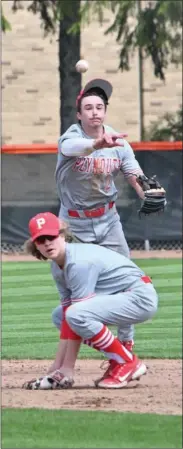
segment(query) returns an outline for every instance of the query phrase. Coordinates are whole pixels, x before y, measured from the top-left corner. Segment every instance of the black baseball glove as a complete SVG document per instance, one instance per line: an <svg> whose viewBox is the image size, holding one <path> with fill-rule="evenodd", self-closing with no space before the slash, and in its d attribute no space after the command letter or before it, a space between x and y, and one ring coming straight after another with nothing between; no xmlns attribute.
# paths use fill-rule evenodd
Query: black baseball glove
<svg viewBox="0 0 183 449"><path fill-rule="evenodd" d="M145 175L141 175L137 176L137 183L141 186L141 187L144 192L144 196L145 196L143 200L139 211L138 212L141 217L141 214L147 215L164 211L164 209L166 205L166 191L162 188L160 184L156 179L156 175L155 175L151 177L147 177Z"/></svg>

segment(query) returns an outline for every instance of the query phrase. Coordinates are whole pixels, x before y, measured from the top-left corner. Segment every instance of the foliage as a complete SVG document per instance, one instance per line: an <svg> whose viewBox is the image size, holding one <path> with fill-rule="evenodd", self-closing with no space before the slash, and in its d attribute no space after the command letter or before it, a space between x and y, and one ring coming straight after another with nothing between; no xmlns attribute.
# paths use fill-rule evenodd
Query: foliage
<svg viewBox="0 0 183 449"><path fill-rule="evenodd" d="M62 107L64 111L60 112L63 129L67 128L71 117L75 117L75 112L71 100L76 97L80 89L81 77L70 70L79 58L80 44L80 28L91 22L96 16L100 24L104 23L105 11L110 10L112 23L105 31L105 35L112 33L116 35L116 40L120 46L120 55L119 69L124 70L130 70L131 59L136 49L141 49L143 58L151 57L155 76L165 81L165 72L170 63L178 64L181 60L182 54L182 0L159 0L143 2L143 8L140 0L83 0L80 4L80 0L33 0L28 3L27 9L34 14L39 14L44 35L58 33L58 23L60 28L58 36L59 46L59 61L63 61L60 65L60 86ZM153 124L145 133L153 140L182 140L182 110L175 115L166 114L160 123ZM13 12L23 8L26 2L19 0L13 0ZM2 13L2 31L10 30L11 26ZM66 115L65 110L66 103L70 105ZM71 93L69 86L73 86Z"/></svg>
<svg viewBox="0 0 183 449"><path fill-rule="evenodd" d="M96 15L101 25L104 21L104 15L106 10L110 10L113 20L110 26L105 30L105 34L116 33L116 40L120 46L120 57L119 68L122 70L130 70L130 62L136 48L141 48L144 58L151 58L154 69L155 76L165 81L165 73L167 68L170 63L178 64L181 60L182 54L182 0L164 0L146 1L144 6L140 0L84 0L81 4L79 15L79 19L74 19L67 33L79 34L81 25L85 25L91 22ZM73 0L32 0L27 9L35 14L39 13L41 20L41 26L43 27L45 35L56 32L58 22L66 16L72 15L73 4ZM22 7L23 2L20 0L13 0L13 10L16 11Z"/></svg>
<svg viewBox="0 0 183 449"><path fill-rule="evenodd" d="M142 48L144 58L150 57L152 61L154 69L154 75L165 81L165 71L170 63L174 63L178 64L181 60L182 48L182 1L176 0L166 0L146 1L145 6L141 7L141 1L137 0L107 0L85 0L81 12L81 16L83 23L90 22L94 14L98 14L98 20L102 22L104 13L106 8L110 9L114 18L113 22L105 32L105 34L116 33L116 41L121 45L119 69L123 70L130 70L130 59L133 55L136 48Z"/></svg>
<svg viewBox="0 0 183 449"><path fill-rule="evenodd" d="M182 105L179 110L174 114L166 113L147 129L145 133L145 140L158 141L182 141L183 139L183 110Z"/></svg>
<svg viewBox="0 0 183 449"><path fill-rule="evenodd" d="M65 16L72 16L73 10L73 0L33 0L27 5L27 10L35 14L39 14L41 21L41 26L43 29L45 37L50 33L55 34L57 30L58 21L59 22L63 20ZM25 2L21 0L13 0L12 9L14 13L24 8ZM11 26L5 17L2 12L2 19L1 17L2 25L2 31L11 30ZM77 32L79 32L80 26L77 27Z"/></svg>
<svg viewBox="0 0 183 449"><path fill-rule="evenodd" d="M7 19L6 18L3 13L3 9L1 12L1 28L3 32L9 31L11 30L11 26Z"/></svg>
<svg viewBox="0 0 183 449"><path fill-rule="evenodd" d="M58 22L62 21L66 16L72 17L73 11L73 0L32 0L32 2L27 6L27 10L35 14L39 14L41 21L41 27L43 28L45 37L48 33L56 34ZM23 2L19 0L14 0L12 9L13 9L14 13L23 7Z"/></svg>
<svg viewBox="0 0 183 449"><path fill-rule="evenodd" d="M33 0L27 3L19 0L13 0L13 11L15 12L26 6L27 10L32 13L39 16L40 20L40 25L44 32L44 36L51 35L56 35L56 39L58 42L59 76L60 98L60 133L63 134L66 130L75 120L75 100L81 88L81 74L80 74L74 70L75 64L80 58L80 0ZM76 21L79 25L75 33L71 33L70 30Z"/></svg>

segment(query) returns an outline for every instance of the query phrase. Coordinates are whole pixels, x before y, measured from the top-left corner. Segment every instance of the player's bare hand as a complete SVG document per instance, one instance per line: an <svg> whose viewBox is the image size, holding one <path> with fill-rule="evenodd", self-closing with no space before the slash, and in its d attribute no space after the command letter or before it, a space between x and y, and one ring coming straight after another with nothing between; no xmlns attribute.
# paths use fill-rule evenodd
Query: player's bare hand
<svg viewBox="0 0 183 449"><path fill-rule="evenodd" d="M97 139L95 139L94 143L93 148L97 150L104 148L110 148L118 146L124 146L123 142L118 142L118 139L122 139L125 137L127 137L127 133L111 134L104 133L103 136Z"/></svg>

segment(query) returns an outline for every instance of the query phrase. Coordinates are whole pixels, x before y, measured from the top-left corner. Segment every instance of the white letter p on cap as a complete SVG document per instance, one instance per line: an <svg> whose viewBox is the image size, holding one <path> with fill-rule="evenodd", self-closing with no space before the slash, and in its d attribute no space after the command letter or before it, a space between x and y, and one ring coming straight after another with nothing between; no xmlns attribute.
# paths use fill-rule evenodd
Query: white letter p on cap
<svg viewBox="0 0 183 449"><path fill-rule="evenodd" d="M42 227L46 222L44 218L43 217L36 220L38 229L41 229Z"/></svg>

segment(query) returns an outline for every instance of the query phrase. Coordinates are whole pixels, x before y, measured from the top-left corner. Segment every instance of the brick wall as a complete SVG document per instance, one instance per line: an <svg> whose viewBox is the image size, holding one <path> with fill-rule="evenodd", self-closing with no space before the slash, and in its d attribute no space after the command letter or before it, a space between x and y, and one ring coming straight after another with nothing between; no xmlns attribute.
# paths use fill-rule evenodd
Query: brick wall
<svg viewBox="0 0 183 449"><path fill-rule="evenodd" d="M11 9L12 1L3 1L4 13L12 25L12 31L2 35L2 140L4 144L15 143L53 143L57 141L59 132L59 89L58 66L58 47L57 36L51 37L43 38L43 32L40 27L40 21L38 17L28 13L26 8L14 14ZM133 59L131 71L127 72L118 71L119 56L119 45L115 42L115 35L104 36L104 32L111 20L110 13L106 13L104 25L100 26L96 20L82 30L82 37L81 56L89 61L90 69L83 77L83 84L93 77L104 77L112 83L114 88L108 111L107 123L112 125L117 131L128 131L129 140L139 140L138 84L138 60L136 54ZM165 84L154 77L150 61L145 61L144 67L145 93L145 122L146 126L167 111L173 112L177 110L182 100L182 67L171 66L167 71ZM25 7L29 3L25 1Z"/></svg>

